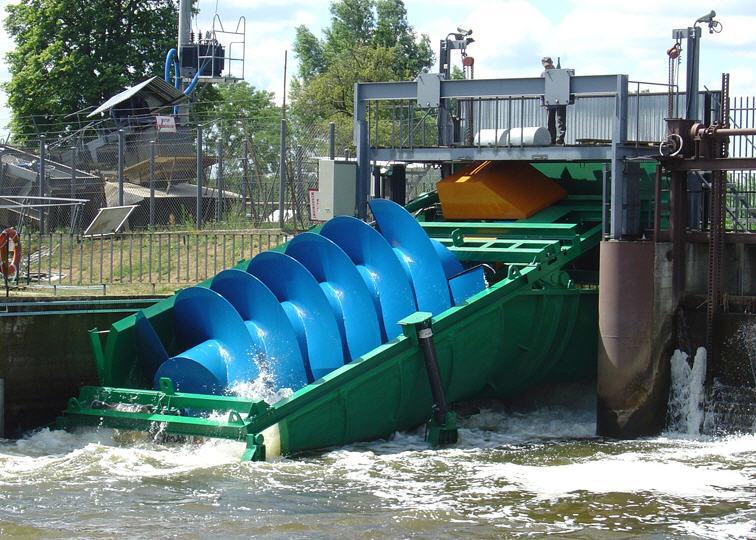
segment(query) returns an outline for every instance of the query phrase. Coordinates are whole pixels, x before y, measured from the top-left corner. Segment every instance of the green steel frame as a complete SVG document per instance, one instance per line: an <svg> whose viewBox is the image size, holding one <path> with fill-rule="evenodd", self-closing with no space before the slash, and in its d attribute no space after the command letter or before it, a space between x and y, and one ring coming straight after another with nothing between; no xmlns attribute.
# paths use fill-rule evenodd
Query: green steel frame
<svg viewBox="0 0 756 540"><path fill-rule="evenodd" d="M448 402L453 403L483 395L508 396L539 382L590 376L595 369L597 338L597 287L577 287L565 268L599 244L601 233L594 204L569 199L527 220L505 223L420 222L428 234L448 246L461 260L492 264L496 269L492 286L432 319L439 370ZM59 421L59 427L98 426L147 431L159 424L161 432L239 440L248 443L243 459L257 460L383 437L421 424L430 418L433 404L428 379L414 328L406 321L404 334L296 392L293 396L273 404L234 397L176 393L169 380L162 380L160 391L150 390L150 377L137 367L133 336L134 316L113 324L103 349L98 332L91 333L97 367L103 387L83 387L78 398L72 398ZM144 310L168 349L172 347L170 332L172 297ZM417 211L433 199L432 195L424 201L415 202Z"/></svg>

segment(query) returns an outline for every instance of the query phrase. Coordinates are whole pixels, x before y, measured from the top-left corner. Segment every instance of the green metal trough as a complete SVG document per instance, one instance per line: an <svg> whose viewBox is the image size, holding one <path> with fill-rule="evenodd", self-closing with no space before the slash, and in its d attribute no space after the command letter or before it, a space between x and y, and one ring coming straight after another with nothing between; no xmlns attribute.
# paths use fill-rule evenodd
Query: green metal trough
<svg viewBox="0 0 756 540"><path fill-rule="evenodd" d="M510 396L543 382L573 380L594 375L597 350L597 289L592 269L573 263L598 246L601 235L599 198L586 196L568 199L528 219L504 223L424 221L430 214L423 212L437 201L432 193L409 205L429 236L442 242L462 261L486 263L495 270L489 288L432 318L433 336L444 394L450 404L481 397ZM275 403L224 396L177 393L169 379L162 379L160 391L152 390L152 374L143 372L137 359L134 315L112 325L103 346L98 331L90 333L101 387L83 387L78 397L70 400L58 423L59 427L102 426L121 429L151 431L157 423L163 433L232 439L246 442L245 460L258 460L385 437L423 424L432 417L434 402L415 326L430 314L417 313L403 321L403 334ZM172 297L143 311L167 348L171 348Z"/></svg>

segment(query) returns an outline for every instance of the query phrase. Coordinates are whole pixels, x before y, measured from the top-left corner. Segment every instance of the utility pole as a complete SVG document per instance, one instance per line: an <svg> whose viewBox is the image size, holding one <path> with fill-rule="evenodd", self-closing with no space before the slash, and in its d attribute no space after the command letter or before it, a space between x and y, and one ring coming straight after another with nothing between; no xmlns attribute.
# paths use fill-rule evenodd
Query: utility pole
<svg viewBox="0 0 756 540"><path fill-rule="evenodd" d="M179 0L177 54L179 59L179 65L183 67L182 63L185 46L191 45L191 28L192 6L192 0ZM186 105L182 105L177 107L178 117L178 122L182 124L181 119L188 113L188 109ZM185 87L184 81L180 79L179 88L183 91Z"/></svg>

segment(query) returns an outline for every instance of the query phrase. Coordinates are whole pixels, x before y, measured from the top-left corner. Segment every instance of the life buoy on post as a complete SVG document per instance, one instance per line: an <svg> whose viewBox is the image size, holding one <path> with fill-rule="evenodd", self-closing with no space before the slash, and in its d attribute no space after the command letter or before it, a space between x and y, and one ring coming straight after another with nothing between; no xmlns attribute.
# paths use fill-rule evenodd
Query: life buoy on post
<svg viewBox="0 0 756 540"><path fill-rule="evenodd" d="M11 227L4 230L0 234L0 272L6 279L10 280L15 279L21 262L21 246L20 237L16 229ZM9 256L12 252L12 257Z"/></svg>

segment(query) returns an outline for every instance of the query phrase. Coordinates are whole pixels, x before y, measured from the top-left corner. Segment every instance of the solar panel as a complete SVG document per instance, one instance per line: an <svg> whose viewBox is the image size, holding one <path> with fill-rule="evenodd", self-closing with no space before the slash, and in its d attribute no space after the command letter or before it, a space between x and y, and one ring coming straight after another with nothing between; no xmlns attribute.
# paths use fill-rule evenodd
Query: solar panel
<svg viewBox="0 0 756 540"><path fill-rule="evenodd" d="M117 232L123 225L137 205L131 205L127 206L121 206L100 208L97 215L89 225L85 231L83 236L89 236L113 234Z"/></svg>

